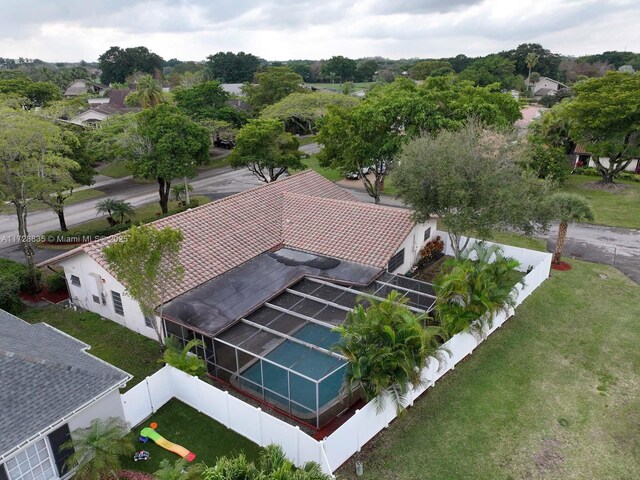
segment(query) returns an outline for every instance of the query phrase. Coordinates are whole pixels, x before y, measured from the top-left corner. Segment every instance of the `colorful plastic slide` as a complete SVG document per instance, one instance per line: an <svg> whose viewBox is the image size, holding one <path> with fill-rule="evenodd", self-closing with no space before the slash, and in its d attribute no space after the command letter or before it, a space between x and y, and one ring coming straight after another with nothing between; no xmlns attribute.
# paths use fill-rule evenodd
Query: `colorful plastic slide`
<svg viewBox="0 0 640 480"><path fill-rule="evenodd" d="M167 440L158 433L152 428L147 427L141 430L141 435L150 439L154 442L161 447L178 455L184 459L188 462L193 461L196 457L196 455L185 448L179 445L173 443Z"/></svg>

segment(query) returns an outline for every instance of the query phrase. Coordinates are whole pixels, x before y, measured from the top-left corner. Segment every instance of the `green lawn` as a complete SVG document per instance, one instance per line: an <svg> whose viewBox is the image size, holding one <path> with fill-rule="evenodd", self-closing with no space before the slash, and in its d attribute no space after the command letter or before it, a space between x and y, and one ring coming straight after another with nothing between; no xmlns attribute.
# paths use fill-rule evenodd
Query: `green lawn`
<svg viewBox="0 0 640 480"><path fill-rule="evenodd" d="M120 162L113 163L109 163L104 167L99 169L99 173L106 176L114 178L120 178L132 175L132 169L128 164Z"/></svg>
<svg viewBox="0 0 640 480"><path fill-rule="evenodd" d="M135 208L135 212L131 218L131 224L148 223L161 217L161 211L158 202L153 203L144 205ZM78 233L91 232L100 228L106 228L108 224L105 218L97 218L97 219L71 226L70 229ZM191 197L192 200L198 200L202 205L211 201L208 197L196 195ZM169 204L169 213L172 214L177 212L180 208L177 202L171 201Z"/></svg>
<svg viewBox="0 0 640 480"><path fill-rule="evenodd" d="M315 155L311 155L308 159L303 159L303 163L309 168L315 171L329 180L334 182L344 179L343 175L336 169L322 167L319 163L317 158Z"/></svg>
<svg viewBox="0 0 640 480"><path fill-rule="evenodd" d="M188 449L196 455L196 462L203 462L209 466L214 466L218 457L225 456L236 456L242 452L252 461L257 459L261 447L252 442L205 415L177 400L172 399L146 421L132 430L130 436L135 443L137 450L147 450L150 454L149 461L134 462L131 456L123 460L123 468L143 471L152 473L158 470L160 462L165 458L174 461L180 459L177 455L162 448L151 442L144 444L137 441L141 429L153 421L158 424L157 431L165 438Z"/></svg>
<svg viewBox="0 0 640 480"><path fill-rule="evenodd" d="M571 260L574 269L566 272L556 272L518 309L516 315L415 403L414 407L371 442L358 457L364 461L364 479L593 479L631 479L640 478L640 315L640 287L612 267ZM340 470L340 478L355 478L353 459Z"/></svg>
<svg viewBox="0 0 640 480"><path fill-rule="evenodd" d="M595 215L595 219L594 223L619 227L640 229L640 182L618 181L616 182L628 186L624 191L618 193L614 193L584 188L584 183L594 182L598 182L598 177L579 175L571 175L564 186L564 190L580 194L589 200Z"/></svg>
<svg viewBox="0 0 640 480"><path fill-rule="evenodd" d="M110 320L103 319L95 313L84 311L75 311L55 306L28 308L20 313L19 317L30 323L44 322L90 345L89 353L129 373L135 377L127 384L127 389L132 387L163 366L157 362L161 355L158 343L150 339L121 326Z"/></svg>
<svg viewBox="0 0 640 480"><path fill-rule="evenodd" d="M66 201L64 206L99 197L104 196L104 192L96 189L86 189L73 193ZM50 206L38 201L31 202L28 207L29 212L44 210L52 208ZM11 204L2 204L0 207L0 214L15 214L15 207Z"/></svg>

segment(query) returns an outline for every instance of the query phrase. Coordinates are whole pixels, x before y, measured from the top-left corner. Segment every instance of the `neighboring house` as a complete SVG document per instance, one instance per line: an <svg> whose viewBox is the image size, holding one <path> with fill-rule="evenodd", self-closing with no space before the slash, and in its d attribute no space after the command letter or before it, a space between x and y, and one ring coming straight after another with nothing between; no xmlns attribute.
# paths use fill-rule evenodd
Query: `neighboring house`
<svg viewBox="0 0 640 480"><path fill-rule="evenodd" d="M87 345L44 323L30 324L0 309L0 480L47 480L70 477L62 465L71 452L60 450L60 445L70 438L70 431L86 427L95 418L124 417L119 391L132 378L129 374L87 353Z"/></svg>
<svg viewBox="0 0 640 480"><path fill-rule="evenodd" d="M88 94L99 95L104 95L108 89L108 86L85 79L78 79L71 83L64 93L65 98L71 98L79 96Z"/></svg>
<svg viewBox="0 0 640 480"><path fill-rule="evenodd" d="M317 358L301 360L300 365L308 362L326 370L345 367L346 363L329 350L336 334L331 329L342 322L364 292L383 298L394 288L408 297L410 308L422 315L433 308L435 297L432 285L397 275L407 273L415 263L421 248L434 234L437 222L415 223L411 210L358 202L350 193L314 172L310 170L153 222L159 229L167 226L182 230L184 239L180 257L185 270L184 280L170 291L163 310L163 318L145 318L138 303L125 294L125 287L111 273L101 250L117 239L112 237L83 245L46 262L64 267L72 303L155 339L154 322L158 321L165 334L185 342L195 337L202 339L204 347L198 347L198 354L207 360L208 374L244 392L249 391L271 406L319 428L355 400L341 388L341 377L333 377L331 385L313 393L312 380L305 392L294 399L299 383L286 390L274 369L293 376L288 365L272 366L283 360L264 359L271 367L263 378L257 361L282 345L295 350L278 359L298 355L297 345L310 346ZM274 383L273 388L255 386L256 374L262 381ZM251 337L254 346L237 346ZM246 353L233 354L235 347ZM245 347L258 356L247 355ZM280 393L269 394L274 389Z"/></svg>
<svg viewBox="0 0 640 480"><path fill-rule="evenodd" d="M125 103L125 97L134 90L128 89L113 89L108 92L108 97L97 99L89 99L87 110L82 112L67 120L67 122L82 126L94 126L104 120L114 115L137 111L140 109L127 106Z"/></svg>
<svg viewBox="0 0 640 480"><path fill-rule="evenodd" d="M230 106L236 110L242 112L250 112L252 109L251 105L250 105L246 102L240 99L234 98L235 99L230 99L226 101L226 104Z"/></svg>
<svg viewBox="0 0 640 480"><path fill-rule="evenodd" d="M581 167L589 167L596 168L596 164L592 158L592 154L587 151L586 148L581 145L577 144L569 155L574 168ZM624 170L628 172L634 172L640 174L640 159L633 159L630 163ZM600 162L605 168L609 168L609 159L605 157L600 158Z"/></svg>
<svg viewBox="0 0 640 480"><path fill-rule="evenodd" d="M227 93L236 96L244 96L244 94L242 90L243 83L223 83L222 85L221 83L221 88Z"/></svg>
<svg viewBox="0 0 640 480"><path fill-rule="evenodd" d="M531 90L534 97L542 97L548 95L555 95L558 91L568 87L564 84L548 77L542 77L536 82L530 82Z"/></svg>

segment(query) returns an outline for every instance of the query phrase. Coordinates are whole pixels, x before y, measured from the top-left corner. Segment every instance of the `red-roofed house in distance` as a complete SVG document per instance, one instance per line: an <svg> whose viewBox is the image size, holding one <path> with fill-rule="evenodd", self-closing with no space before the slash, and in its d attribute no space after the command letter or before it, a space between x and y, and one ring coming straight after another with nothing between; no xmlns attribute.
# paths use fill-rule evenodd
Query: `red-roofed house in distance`
<svg viewBox="0 0 640 480"><path fill-rule="evenodd" d="M180 257L186 272L183 281L174 287L163 309L163 318L145 318L137 302L126 295L125 288L109 271L101 249L115 240L116 236L83 245L48 261L64 268L72 303L149 337L156 338L152 322L158 322L164 334L185 343L196 337L204 342L197 352L206 361L209 375L255 399L315 428L320 428L355 401L343 388L346 359L332 350L340 335L332 329L344 321L348 312L366 295L383 298L394 289L407 297L409 307L417 314L429 313L435 302L434 286L404 276L416 262L420 248L435 234L436 222L416 223L410 210L359 202L347 191L310 170L151 223L160 228L168 226L182 230L184 239Z"/></svg>

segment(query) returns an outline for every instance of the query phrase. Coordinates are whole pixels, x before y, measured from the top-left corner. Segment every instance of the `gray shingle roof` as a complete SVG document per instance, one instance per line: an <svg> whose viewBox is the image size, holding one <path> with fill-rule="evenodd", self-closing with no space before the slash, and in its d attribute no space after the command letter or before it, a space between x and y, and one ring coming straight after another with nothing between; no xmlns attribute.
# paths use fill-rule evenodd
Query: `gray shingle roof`
<svg viewBox="0 0 640 480"><path fill-rule="evenodd" d="M123 384L129 377L127 373L100 360L85 352L87 345L43 323L32 325L0 309L0 457L16 446L74 411L96 397Z"/></svg>

